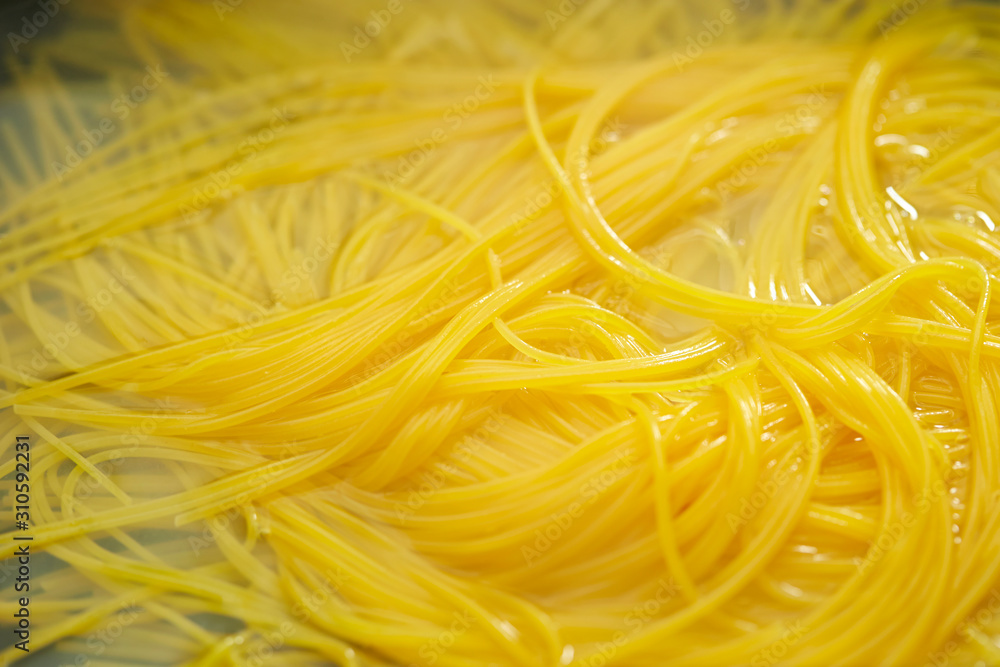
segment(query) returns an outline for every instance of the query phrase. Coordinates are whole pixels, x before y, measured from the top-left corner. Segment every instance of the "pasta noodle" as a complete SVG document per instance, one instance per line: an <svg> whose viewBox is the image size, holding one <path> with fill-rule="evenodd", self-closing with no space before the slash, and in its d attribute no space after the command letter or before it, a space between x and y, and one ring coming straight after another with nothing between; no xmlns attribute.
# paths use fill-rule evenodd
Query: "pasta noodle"
<svg viewBox="0 0 1000 667"><path fill-rule="evenodd" d="M30 533L30 652L5 639L4 665L545 665L1000 665L1000 313L994 296L1000 276L1000 7L983 3L771 0L374 3L104 0L69 4L7 61L11 99L0 129L0 465L5 582L0 607L7 638L25 604L11 582ZM15 524L15 480L30 481L29 526ZM30 475L18 476L19 442L30 442Z"/></svg>

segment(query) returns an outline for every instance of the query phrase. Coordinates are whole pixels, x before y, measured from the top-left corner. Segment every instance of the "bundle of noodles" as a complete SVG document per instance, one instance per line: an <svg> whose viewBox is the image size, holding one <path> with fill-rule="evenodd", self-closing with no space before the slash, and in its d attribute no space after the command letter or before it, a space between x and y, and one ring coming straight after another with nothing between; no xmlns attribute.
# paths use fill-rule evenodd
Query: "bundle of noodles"
<svg viewBox="0 0 1000 667"><path fill-rule="evenodd" d="M27 665L494 665L539 666L1000 664L1000 312L991 296L1000 274L1000 7L966 3L683 1L280 2L104 1L67 3L34 36L12 33L0 144L0 450L4 660ZM30 592L15 591L17 552L30 542ZM9 630L29 596L30 646ZM16 442L30 443L30 472L19 475ZM28 484L29 507L16 511L15 482Z"/></svg>

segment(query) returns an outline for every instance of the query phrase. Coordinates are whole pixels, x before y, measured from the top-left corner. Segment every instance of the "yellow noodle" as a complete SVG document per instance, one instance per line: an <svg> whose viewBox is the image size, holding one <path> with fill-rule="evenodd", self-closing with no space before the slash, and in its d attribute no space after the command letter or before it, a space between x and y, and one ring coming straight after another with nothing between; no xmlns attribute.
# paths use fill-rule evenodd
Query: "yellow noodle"
<svg viewBox="0 0 1000 667"><path fill-rule="evenodd" d="M1000 650L1000 307L994 298L1000 279L1000 132L1000 9L986 2L660 0L284 3L99 0L59 5L67 24L30 39L4 85L21 112L0 121L0 529L7 568L31 535L31 654L5 643L3 664L175 665L540 666L996 664ZM30 484L29 527L15 527L15 482ZM0 599L5 633L25 593L5 584ZM16 436L31 442L30 473L18 481ZM69 72L91 75L97 100Z"/></svg>

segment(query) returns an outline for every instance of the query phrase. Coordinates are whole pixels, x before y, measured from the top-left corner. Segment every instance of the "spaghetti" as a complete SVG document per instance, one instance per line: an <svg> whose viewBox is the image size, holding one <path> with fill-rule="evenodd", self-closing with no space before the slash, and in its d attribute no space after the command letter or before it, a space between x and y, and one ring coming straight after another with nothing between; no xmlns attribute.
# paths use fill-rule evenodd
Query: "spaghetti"
<svg viewBox="0 0 1000 667"><path fill-rule="evenodd" d="M32 443L32 649L63 664L124 665L800 665L994 664L1000 661L1000 312L993 297L1000 274L1000 132L1000 8L974 3L639 1L340 4L106 0L64 8L74 22L29 44L8 66L26 112L3 121L0 137L0 380L0 476L13 476L16 435ZM10 619L19 601L4 589L0 617ZM11 558L18 544L5 532L0 555ZM8 664L28 655L6 646Z"/></svg>

